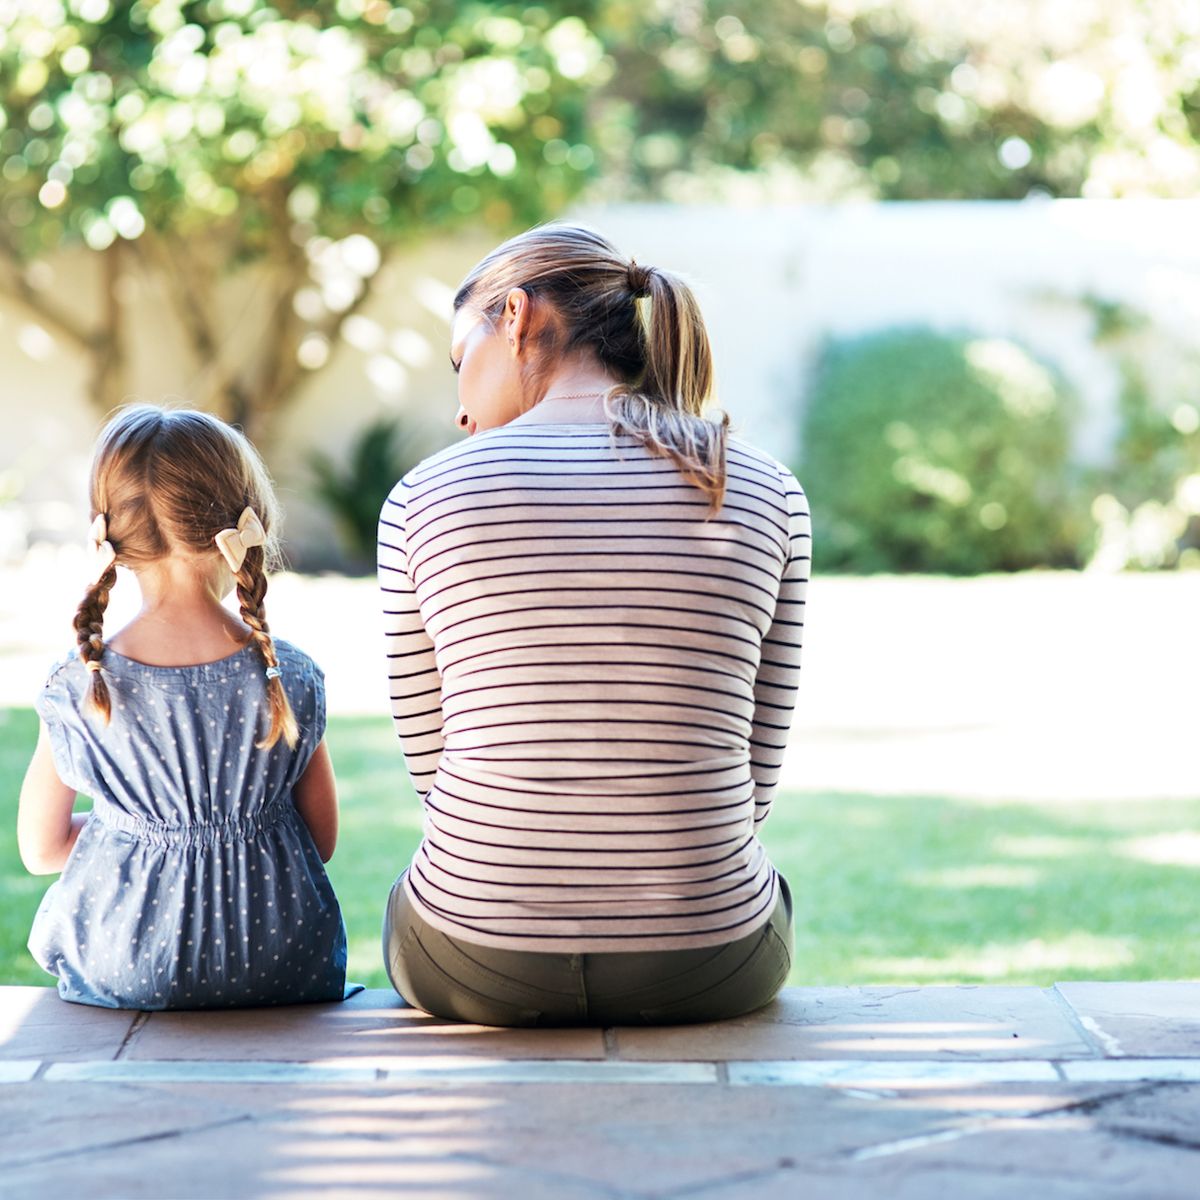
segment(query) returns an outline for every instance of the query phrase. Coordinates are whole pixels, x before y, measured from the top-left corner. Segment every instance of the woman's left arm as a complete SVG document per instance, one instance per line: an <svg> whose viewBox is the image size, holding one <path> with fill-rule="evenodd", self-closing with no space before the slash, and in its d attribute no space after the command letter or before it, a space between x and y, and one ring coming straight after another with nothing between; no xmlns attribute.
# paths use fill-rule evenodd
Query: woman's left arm
<svg viewBox="0 0 1200 1200"><path fill-rule="evenodd" d="M789 517L787 554L771 627L764 638L754 692L756 702L750 744L755 807L754 824L757 830L767 818L781 773L798 689L807 592L811 562L811 530L807 499L797 481L788 473L784 481Z"/></svg>
<svg viewBox="0 0 1200 1200"><path fill-rule="evenodd" d="M23 864L32 875L53 874L62 870L89 815L85 813L73 814L76 792L61 781L55 766L48 731L42 722L36 748L22 784L18 812L18 847Z"/></svg>

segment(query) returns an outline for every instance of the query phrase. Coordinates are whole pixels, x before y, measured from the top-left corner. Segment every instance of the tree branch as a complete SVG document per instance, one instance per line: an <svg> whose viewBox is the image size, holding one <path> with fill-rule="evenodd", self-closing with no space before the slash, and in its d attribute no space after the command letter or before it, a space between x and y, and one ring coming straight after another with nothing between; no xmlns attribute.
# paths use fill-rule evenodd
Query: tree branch
<svg viewBox="0 0 1200 1200"><path fill-rule="evenodd" d="M26 277L25 266L20 256L5 237L0 236L0 257L8 266L7 292L11 298L22 304L38 321L69 342L78 350L89 354L95 352L97 334L87 328L54 304L44 293L34 287Z"/></svg>

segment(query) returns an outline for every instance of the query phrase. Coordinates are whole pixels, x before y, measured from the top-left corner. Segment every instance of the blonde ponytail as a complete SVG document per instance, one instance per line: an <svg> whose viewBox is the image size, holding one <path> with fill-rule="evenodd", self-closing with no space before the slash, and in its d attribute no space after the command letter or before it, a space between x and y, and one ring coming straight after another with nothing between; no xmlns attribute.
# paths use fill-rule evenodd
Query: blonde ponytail
<svg viewBox="0 0 1200 1200"><path fill-rule="evenodd" d="M631 435L654 453L674 460L684 477L708 495L711 514L720 508L725 492L725 459L729 422L727 413L718 422L703 418L704 411L711 397L713 370L710 341L697 302L691 289L673 274L631 262L628 269L629 283L637 300L644 347L645 370L637 389L616 388L606 399L606 411L615 433Z"/></svg>

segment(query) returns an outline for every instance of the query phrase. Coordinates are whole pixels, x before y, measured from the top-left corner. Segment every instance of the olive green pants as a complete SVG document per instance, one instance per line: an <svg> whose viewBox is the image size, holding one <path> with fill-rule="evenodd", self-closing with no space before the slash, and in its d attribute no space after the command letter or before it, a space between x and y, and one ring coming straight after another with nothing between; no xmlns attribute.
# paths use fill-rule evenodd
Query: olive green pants
<svg viewBox="0 0 1200 1200"><path fill-rule="evenodd" d="M791 895L785 880L779 875L779 899L767 923L749 935L728 944L695 949L571 954L499 949L463 941L432 928L414 910L406 894L403 874L392 889L383 926L383 952L388 975L396 991L413 1006L444 1019L494 1026L592 1026L689 1023L730 1018L758 1009L774 999L791 969L793 939Z"/></svg>

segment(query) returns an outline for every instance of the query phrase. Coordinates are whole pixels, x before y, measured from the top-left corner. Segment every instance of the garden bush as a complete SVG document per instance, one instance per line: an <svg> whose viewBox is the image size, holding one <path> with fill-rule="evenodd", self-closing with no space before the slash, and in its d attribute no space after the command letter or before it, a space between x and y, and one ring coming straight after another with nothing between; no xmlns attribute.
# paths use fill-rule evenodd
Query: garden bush
<svg viewBox="0 0 1200 1200"><path fill-rule="evenodd" d="M817 566L850 571L917 571L958 574L1016 570L1036 566L1076 566L1090 533L1085 498L1076 486L1069 454L1075 398L1060 376L1009 340L904 327L826 343L820 354L805 408L800 476L812 503Z"/></svg>

